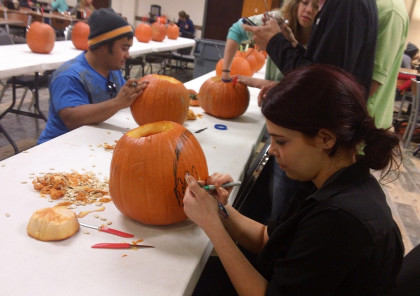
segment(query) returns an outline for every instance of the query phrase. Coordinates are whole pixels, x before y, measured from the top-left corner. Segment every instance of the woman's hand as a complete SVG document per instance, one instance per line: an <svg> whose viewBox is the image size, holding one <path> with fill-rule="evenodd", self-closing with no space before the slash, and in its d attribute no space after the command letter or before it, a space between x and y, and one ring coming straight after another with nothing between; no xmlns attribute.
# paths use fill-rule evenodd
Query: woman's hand
<svg viewBox="0 0 420 296"><path fill-rule="evenodd" d="M228 188L226 189L220 186L224 185L223 184L232 182L234 181L232 177L231 176L227 174L213 173L212 175L208 177L206 181L207 185L214 185L217 189L209 192L213 197L219 201L224 205L226 205L228 201L229 196L233 188Z"/></svg>
<svg viewBox="0 0 420 296"><path fill-rule="evenodd" d="M220 224L221 222L218 216L218 208L217 201L204 189L201 186L192 176L188 175L186 179L188 186L185 193L183 201L184 205L184 211L187 216L195 223L204 230L206 231L207 227L210 227L216 223Z"/></svg>
<svg viewBox="0 0 420 296"><path fill-rule="evenodd" d="M272 19L268 21L267 22L265 26L251 26L243 24L243 28L247 31L251 32L253 34L253 38L256 43L260 48L262 50L266 50L267 45L271 38L277 34L281 32L280 26L279 25L276 20Z"/></svg>

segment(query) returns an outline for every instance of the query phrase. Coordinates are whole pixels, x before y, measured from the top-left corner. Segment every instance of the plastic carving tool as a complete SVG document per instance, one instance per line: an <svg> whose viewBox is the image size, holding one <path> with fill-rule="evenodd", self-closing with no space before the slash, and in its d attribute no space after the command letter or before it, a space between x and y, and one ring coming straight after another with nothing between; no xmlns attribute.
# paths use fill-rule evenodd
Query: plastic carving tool
<svg viewBox="0 0 420 296"><path fill-rule="evenodd" d="M96 248L115 249L120 249L139 248L154 248L154 246L137 244L123 243L97 243L99 244L92 245L91 248Z"/></svg>
<svg viewBox="0 0 420 296"><path fill-rule="evenodd" d="M135 236L134 235L110 228L107 227L103 225L99 227L90 225L83 223L81 223L79 222L80 225L86 227L98 230L99 231L105 232L119 236L127 238L131 238Z"/></svg>

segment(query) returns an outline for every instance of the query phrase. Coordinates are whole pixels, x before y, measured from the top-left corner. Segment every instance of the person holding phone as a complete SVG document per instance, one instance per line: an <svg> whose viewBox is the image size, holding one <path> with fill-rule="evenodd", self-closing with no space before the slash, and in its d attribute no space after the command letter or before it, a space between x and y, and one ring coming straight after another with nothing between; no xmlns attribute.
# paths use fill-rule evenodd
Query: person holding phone
<svg viewBox="0 0 420 296"><path fill-rule="evenodd" d="M270 12L271 15L277 17L282 17L288 20L290 26L301 44L308 44L312 26L319 9L319 0L291 0L286 4L282 10L277 9ZM243 19L241 19L232 25L228 32L224 54L222 79L226 80L230 80L230 68L235 54L241 43L248 40L252 40L252 35L243 29ZM278 81L284 76L269 57L266 64L265 80L240 76L238 81L239 81L249 86L261 88L265 84L269 83L272 81ZM267 17L266 13L245 18L245 20L251 21L253 26L263 26Z"/></svg>
<svg viewBox="0 0 420 296"><path fill-rule="evenodd" d="M201 278L212 278L210 286L202 288L200 280L194 295L237 295L261 295L304 296L354 295L379 296L388 294L394 284L402 262L404 250L400 232L393 218L384 193L376 178L370 173L370 169L382 170L385 175L399 166L401 155L398 136L389 131L376 128L373 119L367 112L365 100L365 91L351 74L333 66L316 64L299 68L287 74L275 87L270 90L262 104L262 110L271 139L269 152L292 179L313 182L315 189L309 194L304 193L294 200L293 206L283 215L266 225L261 224L246 217L227 204L230 190L226 190L220 185L232 181L232 176L214 173L205 181L219 188L210 195L190 176L186 177L188 185L184 198L184 210L188 217L204 231L211 241L226 272L215 270L214 274L203 274ZM237 245L257 255L256 264L251 264ZM219 217L216 199L224 205L230 216L226 218ZM231 283L230 288L222 284Z"/></svg>

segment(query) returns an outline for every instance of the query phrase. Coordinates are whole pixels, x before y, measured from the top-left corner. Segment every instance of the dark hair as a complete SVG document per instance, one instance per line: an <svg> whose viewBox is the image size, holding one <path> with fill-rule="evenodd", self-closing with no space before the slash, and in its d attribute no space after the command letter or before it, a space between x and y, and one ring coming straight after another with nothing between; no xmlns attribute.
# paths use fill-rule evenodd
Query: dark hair
<svg viewBox="0 0 420 296"><path fill-rule="evenodd" d="M298 131L309 137L317 135L320 129L324 128L334 133L336 137L336 144L328 151L331 157L341 148L351 149L357 154L364 144L363 152L359 156L371 169L382 170L388 167L385 176L395 164L399 165L400 152L399 139L395 134L389 131L375 127L374 119L369 115L366 106L364 89L355 79L352 75L333 66L325 65L312 65L306 67L302 67L289 73L273 88L267 94L262 105L262 113L270 121L279 126Z"/></svg>
<svg viewBox="0 0 420 296"><path fill-rule="evenodd" d="M412 60L415 57L419 50L417 47L417 46L410 42L409 41L404 52L404 54L408 55Z"/></svg>
<svg viewBox="0 0 420 296"><path fill-rule="evenodd" d="M179 17L187 19L189 19L189 15L184 11L179 11L178 16L179 14Z"/></svg>

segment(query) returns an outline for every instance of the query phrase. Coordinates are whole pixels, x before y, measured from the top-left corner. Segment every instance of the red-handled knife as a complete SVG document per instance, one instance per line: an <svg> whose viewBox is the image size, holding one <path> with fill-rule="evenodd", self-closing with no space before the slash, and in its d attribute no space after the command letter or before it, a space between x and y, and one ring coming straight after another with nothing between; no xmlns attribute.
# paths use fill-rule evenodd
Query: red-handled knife
<svg viewBox="0 0 420 296"><path fill-rule="evenodd" d="M97 243L99 244L92 245L91 248L97 248L116 249L120 249L139 248L154 248L154 246L146 245L139 245L127 243Z"/></svg>
<svg viewBox="0 0 420 296"><path fill-rule="evenodd" d="M96 229L100 231L105 232L119 236L127 238L131 238L135 236L134 235L110 228L109 228L105 226L101 226L99 227L86 224L82 223L79 222L80 225L86 227L93 228L91 229Z"/></svg>

